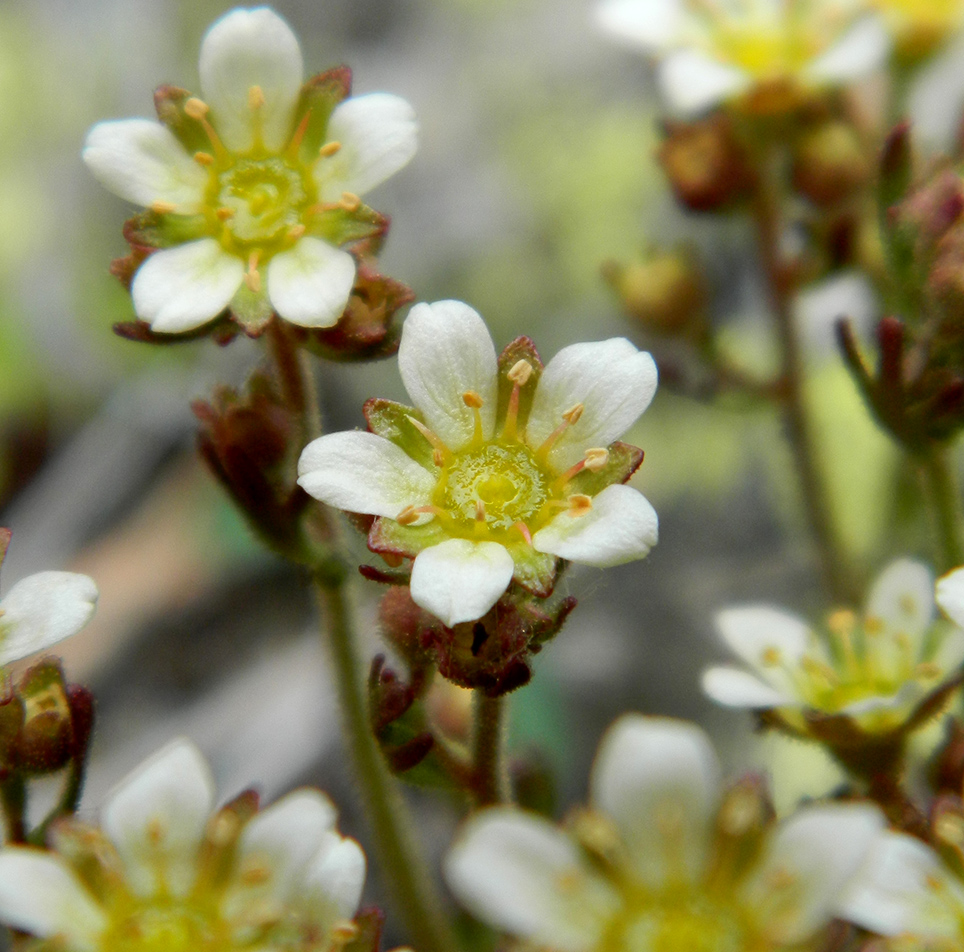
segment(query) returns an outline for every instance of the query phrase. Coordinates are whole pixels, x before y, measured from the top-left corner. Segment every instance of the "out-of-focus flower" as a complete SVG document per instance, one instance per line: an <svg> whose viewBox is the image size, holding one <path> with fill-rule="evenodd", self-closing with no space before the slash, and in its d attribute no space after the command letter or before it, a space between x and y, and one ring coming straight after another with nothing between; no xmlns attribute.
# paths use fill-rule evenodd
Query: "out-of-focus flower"
<svg viewBox="0 0 964 952"><path fill-rule="evenodd" d="M934 583L929 569L917 562L899 559L887 567L873 584L862 619L848 609L835 612L828 619L825 632L819 636L806 622L787 612L764 605L726 609L717 616L717 625L726 643L751 670L728 667L710 668L703 676L703 687L714 700L729 706L777 710L785 721L803 730L809 713L847 716L864 731L886 733L905 725L924 700L952 679L964 657L964 569L957 569L937 582L937 602L956 625L934 620Z"/></svg>
<svg viewBox="0 0 964 952"><path fill-rule="evenodd" d="M950 952L964 947L964 882L940 857L932 848L920 840L905 834L886 831L879 835L861 871L851 886L842 904L845 917L874 932L893 938L880 947L895 952ZM960 828L961 819L958 815L956 820Z"/></svg>
<svg viewBox="0 0 964 952"><path fill-rule="evenodd" d="M130 288L136 313L157 332L182 333L205 324L227 308L250 333L261 329L274 311L290 322L308 327L334 326L348 303L356 275L356 259L340 246L381 234L387 223L358 198L406 164L415 152L417 129L411 105L396 96L378 93L350 99L350 72L344 68L321 74L303 85L302 56L298 41L286 23L271 8L234 9L212 25L202 43L199 66L201 99L173 87L160 87L155 97L160 122L138 119L102 122L89 132L83 152L84 161L102 184L119 196L146 207L149 212L130 222L126 233L139 265Z"/></svg>
<svg viewBox="0 0 964 952"><path fill-rule="evenodd" d="M802 4L773 0L604 0L597 8L597 21L608 34L659 59L658 82L670 110L682 114L694 114L728 101L755 113L781 113L798 105L811 90L844 85L882 64L890 46L887 32L877 17L865 15L863 6L850 0L816 0Z"/></svg>
<svg viewBox="0 0 964 952"><path fill-rule="evenodd" d="M624 484L642 461L642 451L614 441L650 405L658 375L652 358L623 338L565 347L544 369L530 340L520 337L498 358L484 321L462 302L446 301L415 306L403 326L398 367L417 410L377 399L365 405L370 431L328 434L307 445L299 463L299 483L309 494L337 508L378 517L368 537L371 550L414 559L410 589L415 602L450 626L482 617L513 581L543 597L552 592L557 557L604 567L644 557L657 540L657 515L643 495Z"/></svg>
<svg viewBox="0 0 964 952"><path fill-rule="evenodd" d="M774 950L809 948L835 915L840 890L860 865L883 822L877 810L865 804L838 804L806 807L778 826L771 823L758 790L745 783L723 793L718 762L705 734L693 724L627 714L612 726L600 746L591 777L591 808L577 816L568 832L539 817L510 807L483 810L467 822L446 861L446 875L451 888L468 909L483 920L535 944L563 952L604 952L633 949L716 950Z"/></svg>
<svg viewBox="0 0 964 952"><path fill-rule="evenodd" d="M942 47L948 40L964 26L964 2L960 0L871 0L870 5L880 13L894 40L895 53L900 60L912 63L925 59Z"/></svg>
<svg viewBox="0 0 964 952"><path fill-rule="evenodd" d="M289 952L336 948L355 934L354 917L365 874L365 858L359 846L335 830L336 810L328 799L314 789L295 791L259 813L255 794L244 794L214 813L215 788L207 765L193 744L176 740L141 765L112 792L103 809L100 830L73 819L60 820L52 830L52 853L28 847L8 847L0 852L0 920L49 942L41 947L72 952L226 952L233 950Z"/></svg>

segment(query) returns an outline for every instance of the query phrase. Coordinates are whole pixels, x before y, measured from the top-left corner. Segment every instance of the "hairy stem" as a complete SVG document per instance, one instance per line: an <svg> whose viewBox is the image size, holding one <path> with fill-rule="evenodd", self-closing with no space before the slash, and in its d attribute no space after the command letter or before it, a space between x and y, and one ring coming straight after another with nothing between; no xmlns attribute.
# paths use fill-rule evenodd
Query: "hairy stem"
<svg viewBox="0 0 964 952"><path fill-rule="evenodd" d="M367 702L360 673L352 622L344 584L330 584L324 576L315 579L315 590L326 625L327 640L330 646L347 744L352 756L357 779L373 834L373 845L387 885L395 901L395 908L405 923L415 948L422 952L453 952L457 947L431 876L412 834L412 826L400 794L386 767L371 731Z"/></svg>
<svg viewBox="0 0 964 952"><path fill-rule="evenodd" d="M509 782L504 753L506 701L504 697L493 698L476 689L474 700L475 719L473 740L474 796L477 807L505 802L510 799Z"/></svg>
<svg viewBox="0 0 964 952"><path fill-rule="evenodd" d="M938 563L943 571L947 571L964 563L964 545L962 541L962 516L957 480L946 448L935 444L917 458L924 486L925 497L929 506L940 555Z"/></svg>

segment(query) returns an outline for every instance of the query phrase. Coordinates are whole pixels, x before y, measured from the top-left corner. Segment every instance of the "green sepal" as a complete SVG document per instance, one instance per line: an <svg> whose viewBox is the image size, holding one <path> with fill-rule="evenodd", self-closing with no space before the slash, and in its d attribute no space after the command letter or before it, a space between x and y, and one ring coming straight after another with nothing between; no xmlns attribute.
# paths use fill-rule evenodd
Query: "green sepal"
<svg viewBox="0 0 964 952"><path fill-rule="evenodd" d="M247 336L254 338L258 337L264 332L274 313L273 309L264 286L257 292L253 292L243 281L229 304L229 308Z"/></svg>
<svg viewBox="0 0 964 952"><path fill-rule="evenodd" d="M380 517L375 520L368 536L368 546L371 551L380 553L385 552L412 558L425 549L445 541L450 537L440 525L436 518L420 526L403 526L391 519Z"/></svg>
<svg viewBox="0 0 964 952"><path fill-rule="evenodd" d="M295 130L299 128L308 116L300 146L299 157L304 164L311 165L319 158L319 150L327 141L326 134L331 115L337 105L351 94L352 70L347 66L339 66L310 78L303 86L295 113L296 117Z"/></svg>
<svg viewBox="0 0 964 952"><path fill-rule="evenodd" d="M190 215L160 214L149 210L132 217L126 222L123 229L124 238L134 247L167 248L197 240L210 235L208 223L203 215Z"/></svg>
<svg viewBox="0 0 964 952"><path fill-rule="evenodd" d="M212 143L202 124L184 112L184 104L193 97L189 91L172 85L162 85L155 90L154 97L155 108L160 122L170 130L185 148L188 153L192 155L200 151L211 153Z"/></svg>
<svg viewBox="0 0 964 952"><path fill-rule="evenodd" d="M412 418L423 423L421 412L396 402L380 398L371 398L364 404L363 412L370 431L390 441L401 448L407 455L424 468L432 472L437 471L433 459L433 447L426 438L412 423Z"/></svg>
<svg viewBox="0 0 964 952"><path fill-rule="evenodd" d="M517 423L517 432L524 432L538 381L543 369L543 364L532 340L527 337L519 337L509 343L498 357L498 397L496 421L504 421L508 406L508 402L514 386L506 375L519 360L527 360L534 370L525 386L520 389L519 408Z"/></svg>
<svg viewBox="0 0 964 952"><path fill-rule="evenodd" d="M318 215L309 227L309 233L336 246L340 246L365 239L372 240L374 249L371 253L377 254L381 239L387 231L390 219L361 203L353 212L340 207L333 208Z"/></svg>
<svg viewBox="0 0 964 952"><path fill-rule="evenodd" d="M541 598L549 597L554 589L556 578L556 556L539 552L525 542L507 548L514 561L513 581L534 596Z"/></svg>
<svg viewBox="0 0 964 952"><path fill-rule="evenodd" d="M643 462L644 450L629 444L617 441L608 447L609 457L606 464L601 470L594 472L584 468L567 485L567 493L576 493L594 496L610 485L626 483Z"/></svg>

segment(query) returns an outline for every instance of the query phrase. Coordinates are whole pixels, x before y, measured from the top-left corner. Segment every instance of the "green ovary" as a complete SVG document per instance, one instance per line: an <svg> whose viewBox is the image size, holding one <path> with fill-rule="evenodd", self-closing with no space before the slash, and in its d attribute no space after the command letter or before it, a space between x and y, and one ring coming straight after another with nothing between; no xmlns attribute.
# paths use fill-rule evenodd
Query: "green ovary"
<svg viewBox="0 0 964 952"><path fill-rule="evenodd" d="M201 911L184 904L148 906L116 921L101 940L102 952L227 952L236 947L232 942L223 923Z"/></svg>
<svg viewBox="0 0 964 952"><path fill-rule="evenodd" d="M459 454L444 467L433 497L433 504L447 515L446 526L453 534L469 538L494 537L494 541L515 541L522 538L514 526L524 522L532 533L547 520L544 506L551 498L549 473L542 468L525 445L492 443ZM478 517L484 513L484 521Z"/></svg>

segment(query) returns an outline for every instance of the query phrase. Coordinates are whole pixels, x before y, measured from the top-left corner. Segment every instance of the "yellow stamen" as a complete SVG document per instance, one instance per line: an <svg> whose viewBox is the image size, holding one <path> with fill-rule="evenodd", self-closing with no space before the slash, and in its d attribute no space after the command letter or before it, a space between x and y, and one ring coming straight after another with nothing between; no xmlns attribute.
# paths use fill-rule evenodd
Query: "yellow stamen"
<svg viewBox="0 0 964 952"><path fill-rule="evenodd" d="M783 661L782 654L778 648L774 646L769 646L761 652L760 659L761 664L765 667L779 667Z"/></svg>
<svg viewBox="0 0 964 952"><path fill-rule="evenodd" d="M150 207L153 212L160 215L168 214L175 211L177 206L170 202L158 200L152 203Z"/></svg>
<svg viewBox="0 0 964 952"><path fill-rule="evenodd" d="M481 409L484 403L480 395L475 391L470 390L463 393L462 398L465 405L473 409Z"/></svg>
<svg viewBox="0 0 964 952"><path fill-rule="evenodd" d="M389 567L394 568L401 566L405 558L400 554L392 552L382 552L380 554L383 560Z"/></svg>
<svg viewBox="0 0 964 952"><path fill-rule="evenodd" d="M552 431L536 452L536 458L543 463L555 444L568 428L579 420L584 410L584 404L578 403L571 407L562 414L563 422Z"/></svg>
<svg viewBox="0 0 964 952"><path fill-rule="evenodd" d="M857 622L857 618L854 612L848 609L840 609L830 614L827 623L828 628L841 645L843 658L846 670L855 675L860 671L860 663L856 653L853 636Z"/></svg>
<svg viewBox="0 0 964 952"><path fill-rule="evenodd" d="M607 465L609 458L609 451L605 448L588 448L585 453L585 467L593 472L599 472Z"/></svg>
<svg viewBox="0 0 964 952"><path fill-rule="evenodd" d="M205 119L209 111L208 105L198 98L191 96L184 104L184 110L185 114L199 122Z"/></svg>
<svg viewBox="0 0 964 952"><path fill-rule="evenodd" d="M525 522L521 521L515 523L513 527L519 531L528 545L532 546L532 536L530 531Z"/></svg>
<svg viewBox="0 0 964 952"><path fill-rule="evenodd" d="M246 285L251 292L256 294L260 292L262 286L260 273L257 269L259 257L260 253L256 250L250 254L248 262L248 268L244 275L244 281Z"/></svg>
<svg viewBox="0 0 964 952"><path fill-rule="evenodd" d="M246 861L239 872L239 877L242 883L250 886L261 885L271 879L271 868L263 862L252 856L250 859Z"/></svg>
<svg viewBox="0 0 964 952"><path fill-rule="evenodd" d="M592 500L590 496L583 494L574 494L568 497L568 514L574 518L578 518L586 515L592 510Z"/></svg>
<svg viewBox="0 0 964 952"><path fill-rule="evenodd" d="M296 158L309 125L312 111L308 110L300 121L286 149L287 156L292 159Z"/></svg>
<svg viewBox="0 0 964 952"><path fill-rule="evenodd" d="M203 151L197 151L193 157L194 161L201 165L206 167L212 165L214 161L214 157L210 153Z"/></svg>
<svg viewBox="0 0 964 952"><path fill-rule="evenodd" d="M563 413L563 419L571 425L575 424L581 417L584 411L584 405L581 403L577 403Z"/></svg>
<svg viewBox="0 0 964 952"><path fill-rule="evenodd" d="M445 459L444 453L440 449L434 448L432 456L434 465L441 468L444 465Z"/></svg>
<svg viewBox="0 0 964 952"><path fill-rule="evenodd" d="M287 238L292 241L295 241L301 238L306 232L306 227L302 224L297 224L288 229Z"/></svg>
<svg viewBox="0 0 964 952"><path fill-rule="evenodd" d="M339 952L359 935L360 929L356 923L348 920L343 920L335 924L331 930L329 952Z"/></svg>
<svg viewBox="0 0 964 952"><path fill-rule="evenodd" d="M476 446L480 445L484 442L482 418L480 410L484 404L482 397L475 390L469 390L463 393L462 398L465 405L473 411L474 421L474 427L473 442Z"/></svg>
<svg viewBox="0 0 964 952"><path fill-rule="evenodd" d="M533 367L526 359L519 359L507 373L507 378L514 384L508 403L502 434L503 438L507 440L514 440L517 435L517 426L521 388L526 384L533 374Z"/></svg>
<svg viewBox="0 0 964 952"><path fill-rule="evenodd" d="M515 385L519 387L523 387L531 377L534 370L530 362L524 359L519 359L507 373L507 378Z"/></svg>
<svg viewBox="0 0 964 952"><path fill-rule="evenodd" d="M342 144L336 140L325 144L320 148L319 153L321 157L331 157L341 150Z"/></svg>
<svg viewBox="0 0 964 952"><path fill-rule="evenodd" d="M341 199L339 205L345 210L351 213L357 211L361 204L361 200L359 196L353 193L347 191L342 193Z"/></svg>
<svg viewBox="0 0 964 952"><path fill-rule="evenodd" d="M162 821L156 817L151 817L146 826L147 837L152 846L157 847L163 842L166 834L166 830Z"/></svg>
<svg viewBox="0 0 964 952"><path fill-rule="evenodd" d="M442 455L443 462L451 457L451 452L441 439L432 431L420 421L411 415L407 415L406 418L425 438L430 443L434 449Z"/></svg>
<svg viewBox="0 0 964 952"><path fill-rule="evenodd" d="M248 106L250 110L255 111L264 106L266 100L264 93L260 86L256 85L252 85L249 89L248 94Z"/></svg>
<svg viewBox="0 0 964 952"><path fill-rule="evenodd" d="M235 212L233 209L226 207L217 208L216 215L221 222L226 222L235 216Z"/></svg>
<svg viewBox="0 0 964 952"><path fill-rule="evenodd" d="M940 677L942 671L939 665L934 662L923 662L918 664L915 670L918 677L925 679L934 679Z"/></svg>
<svg viewBox="0 0 964 952"><path fill-rule="evenodd" d="M416 507L412 505L408 505L395 517L395 521L401 525L406 526L415 522L419 517L419 513Z"/></svg>

